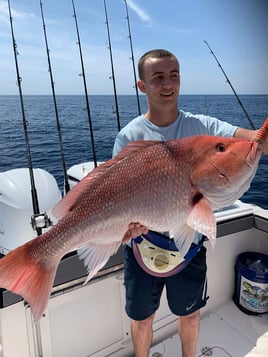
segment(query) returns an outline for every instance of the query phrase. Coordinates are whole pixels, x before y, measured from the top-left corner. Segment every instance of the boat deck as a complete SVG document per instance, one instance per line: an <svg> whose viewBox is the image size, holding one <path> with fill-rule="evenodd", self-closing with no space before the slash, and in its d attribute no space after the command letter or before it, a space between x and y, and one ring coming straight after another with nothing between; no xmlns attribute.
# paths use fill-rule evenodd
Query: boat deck
<svg viewBox="0 0 268 357"><path fill-rule="evenodd" d="M268 314L255 316L246 314L239 310L231 300L224 304L215 312L204 315L201 320L200 334L195 357L211 356L216 357L268 357ZM174 335L151 348L150 357L181 357L181 352L180 343L178 335Z"/></svg>

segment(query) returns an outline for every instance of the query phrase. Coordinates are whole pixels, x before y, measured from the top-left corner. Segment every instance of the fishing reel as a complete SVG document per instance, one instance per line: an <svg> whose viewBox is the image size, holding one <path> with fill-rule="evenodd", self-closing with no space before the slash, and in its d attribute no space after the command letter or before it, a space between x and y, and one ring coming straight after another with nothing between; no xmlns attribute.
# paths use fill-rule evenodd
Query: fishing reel
<svg viewBox="0 0 268 357"><path fill-rule="evenodd" d="M34 231L35 229L36 231L44 228L48 228L48 227L53 225L53 223L51 219L48 216L46 212L39 214L35 214L31 216L31 225Z"/></svg>

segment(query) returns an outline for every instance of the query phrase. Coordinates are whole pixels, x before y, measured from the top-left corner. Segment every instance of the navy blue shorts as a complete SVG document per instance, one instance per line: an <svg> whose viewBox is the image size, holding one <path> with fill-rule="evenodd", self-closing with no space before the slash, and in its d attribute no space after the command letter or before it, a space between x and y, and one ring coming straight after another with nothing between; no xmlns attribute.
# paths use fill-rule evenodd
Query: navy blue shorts
<svg viewBox="0 0 268 357"><path fill-rule="evenodd" d="M164 286L166 287L167 299L170 310L174 315L182 316L190 314L204 306L207 300L207 295L206 273L207 269L206 262L206 249L203 245L198 253L184 269L178 273L172 276L164 278L155 277L145 272L138 264L135 258L131 247L126 246L125 251L125 268L124 279L126 291L126 313L131 319L139 321L147 318L157 311L160 304L160 300Z"/></svg>

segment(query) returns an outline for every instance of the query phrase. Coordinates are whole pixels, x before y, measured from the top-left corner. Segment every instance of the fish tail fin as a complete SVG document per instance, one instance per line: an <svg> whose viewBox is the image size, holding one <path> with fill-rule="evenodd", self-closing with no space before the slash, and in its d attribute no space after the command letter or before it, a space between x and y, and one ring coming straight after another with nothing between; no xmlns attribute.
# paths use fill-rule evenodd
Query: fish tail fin
<svg viewBox="0 0 268 357"><path fill-rule="evenodd" d="M32 242L29 242L13 250L4 257L0 259L0 287L4 288L22 296L30 305L35 320L39 320L43 313L47 305L57 268L57 263L48 267L44 261L39 261L30 253L31 251L30 247Z"/></svg>

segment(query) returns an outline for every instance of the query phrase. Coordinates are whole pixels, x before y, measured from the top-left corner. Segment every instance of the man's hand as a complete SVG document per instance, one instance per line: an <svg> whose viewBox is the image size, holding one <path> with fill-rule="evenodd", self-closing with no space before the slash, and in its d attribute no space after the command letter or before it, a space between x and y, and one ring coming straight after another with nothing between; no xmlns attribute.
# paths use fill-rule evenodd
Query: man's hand
<svg viewBox="0 0 268 357"><path fill-rule="evenodd" d="M125 234L123 238L123 243L127 243L130 239L135 238L142 234L146 234L148 233L148 229L145 226L138 222L131 222L128 227L128 231Z"/></svg>
<svg viewBox="0 0 268 357"><path fill-rule="evenodd" d="M255 140L258 136L258 133L260 129L256 130L250 130L242 128L238 128L236 131L234 136L238 138L251 140ZM264 141L261 146L263 153L267 155L268 153L268 138L267 136L264 140Z"/></svg>

